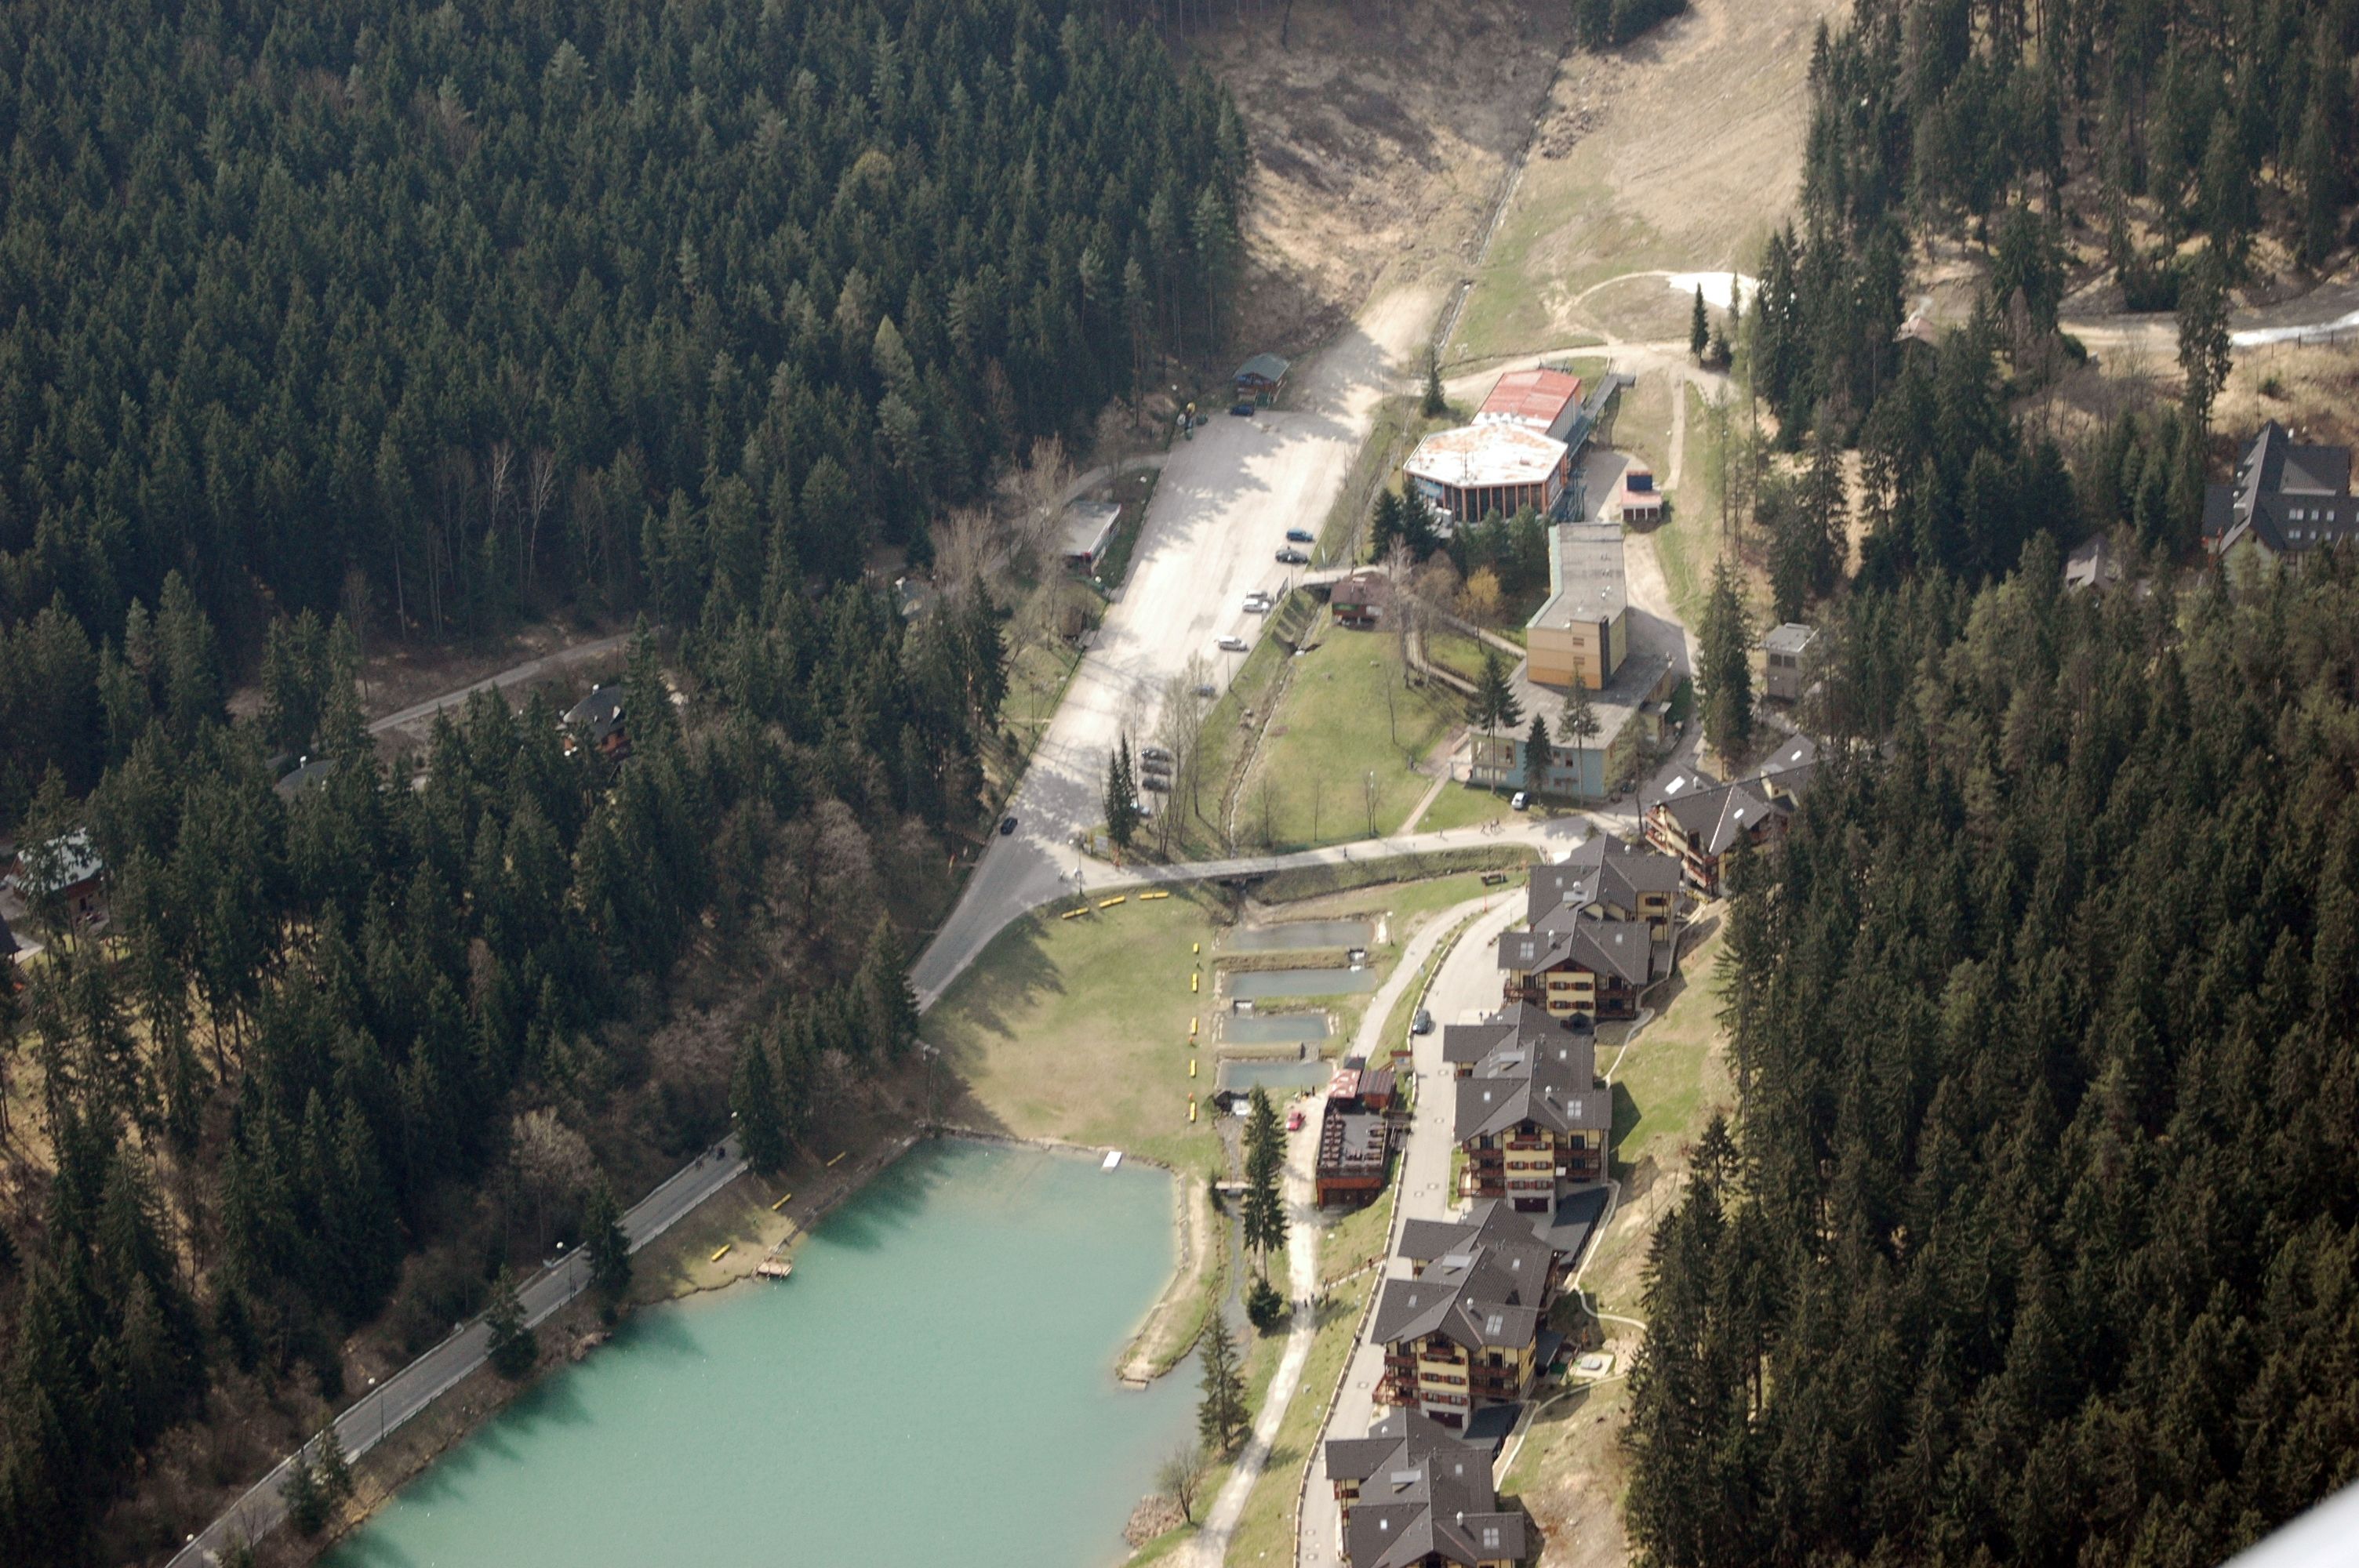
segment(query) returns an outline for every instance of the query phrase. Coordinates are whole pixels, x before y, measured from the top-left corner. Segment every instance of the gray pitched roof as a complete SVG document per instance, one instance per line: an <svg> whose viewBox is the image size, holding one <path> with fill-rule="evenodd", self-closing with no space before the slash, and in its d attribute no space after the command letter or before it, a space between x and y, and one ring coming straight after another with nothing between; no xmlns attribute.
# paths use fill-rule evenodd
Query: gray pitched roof
<svg viewBox="0 0 2359 1568"><path fill-rule="evenodd" d="M1475 1066L1473 1076L1457 1082L1454 1140L1462 1144L1475 1137L1492 1135L1527 1121L1559 1133L1574 1130L1606 1131L1612 1127L1611 1090L1596 1084L1593 1041L1590 1037L1560 1033L1554 1041L1502 1047Z"/></svg>
<svg viewBox="0 0 2359 1568"><path fill-rule="evenodd" d="M1503 933L1497 947L1499 968L1527 974L1572 964L1597 975L1610 975L1630 984L1643 987L1653 979L1654 941L1651 928L1643 922L1593 918L1562 907L1538 921L1531 931Z"/></svg>
<svg viewBox="0 0 2359 1568"><path fill-rule="evenodd" d="M1468 1350L1522 1347L1533 1344L1545 1302L1552 1262L1549 1249L1527 1237L1521 1240L1495 1240L1435 1260L1418 1278L1386 1281L1373 1327L1376 1343L1393 1344L1439 1334Z"/></svg>
<svg viewBox="0 0 2359 1568"><path fill-rule="evenodd" d="M1501 1509L1491 1479L1491 1454L1412 1410L1394 1410L1362 1438L1337 1438L1326 1446L1329 1477L1359 1484L1359 1499L1344 1530L1344 1557L1353 1568L1393 1568L1437 1554L1451 1563L1483 1563L1527 1556L1523 1515L1514 1509Z"/></svg>
<svg viewBox="0 0 2359 1568"><path fill-rule="evenodd" d="M5 882L28 899L73 887L100 874L105 866L87 829L76 829L49 843L46 856L38 853L28 859L19 850L18 869L7 876Z"/></svg>
<svg viewBox="0 0 2359 1568"><path fill-rule="evenodd" d="M1519 1001L1508 1004L1478 1023L1445 1025L1442 1032L1443 1061L1451 1065L1477 1063L1504 1042L1541 1032L1561 1032L1563 1025L1538 1006Z"/></svg>
<svg viewBox="0 0 2359 1568"><path fill-rule="evenodd" d="M1273 382L1281 381L1289 369L1289 362L1275 353L1263 352L1255 354L1239 367L1234 379L1241 381L1250 377L1256 377Z"/></svg>
<svg viewBox="0 0 2359 1568"><path fill-rule="evenodd" d="M595 686L590 693L564 714L562 721L566 726L582 731L592 744L601 743L624 725L627 687L620 682Z"/></svg>
<svg viewBox="0 0 2359 1568"><path fill-rule="evenodd" d="M1668 789L1656 802L1682 832L1699 840L1704 854L1722 854L1770 816L1788 813L1791 807L1774 797L1767 783L1757 777L1723 784Z"/></svg>
<svg viewBox="0 0 2359 1568"><path fill-rule="evenodd" d="M2227 549L2247 535L2274 552L2282 553L2359 538L2359 505L2350 494L2351 455L2348 448L2298 444L2284 427L2271 420L2265 422L2244 450L2231 484L2207 488L2202 531L2214 549Z"/></svg>
<svg viewBox="0 0 2359 1568"><path fill-rule="evenodd" d="M1585 910L1596 904L1625 917L1635 917L1641 893L1677 893L1681 881L1678 861L1650 848L1634 848L1610 836L1598 833L1570 851L1562 861L1533 868L1527 889L1527 921L1533 925L1561 906Z"/></svg>

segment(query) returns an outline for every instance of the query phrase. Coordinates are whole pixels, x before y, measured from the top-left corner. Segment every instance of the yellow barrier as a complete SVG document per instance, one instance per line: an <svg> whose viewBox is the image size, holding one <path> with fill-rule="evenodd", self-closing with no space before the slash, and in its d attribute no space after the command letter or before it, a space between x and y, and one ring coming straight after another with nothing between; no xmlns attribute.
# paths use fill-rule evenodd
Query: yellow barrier
<svg viewBox="0 0 2359 1568"><path fill-rule="evenodd" d="M734 1243L724 1243L711 1255L710 1261L717 1263L724 1256L733 1249Z"/></svg>
<svg viewBox="0 0 2359 1568"><path fill-rule="evenodd" d="M841 1152L826 1162L827 1168L832 1168L842 1161L850 1151Z"/></svg>
<svg viewBox="0 0 2359 1568"><path fill-rule="evenodd" d="M1090 913L1089 906L1084 906L1065 912L1060 914L1060 919L1070 920L1083 914Z"/></svg>
<svg viewBox="0 0 2359 1568"><path fill-rule="evenodd" d="M1125 902L1126 895L1116 895L1100 902L1097 907L1103 910L1119 905Z"/></svg>
<svg viewBox="0 0 2359 1568"><path fill-rule="evenodd" d="M1198 1077L1198 1059L1191 1056L1190 1066L1190 1076L1192 1080Z"/></svg>
<svg viewBox="0 0 2359 1568"><path fill-rule="evenodd" d="M1171 896L1169 891L1156 891L1144 892L1138 895L1141 902L1168 899Z"/></svg>
<svg viewBox="0 0 2359 1568"><path fill-rule="evenodd" d="M1190 1094L1189 1103L1189 1120L1191 1125L1196 1123L1198 1117L1198 1107L1194 1096Z"/></svg>
<svg viewBox="0 0 2359 1568"><path fill-rule="evenodd" d="M1201 955L1201 942L1191 942L1191 956L1196 955Z"/></svg>
<svg viewBox="0 0 2359 1568"><path fill-rule="evenodd" d="M1191 994L1198 994L1200 989L1200 982L1201 977L1200 973L1191 972L1190 980L1190 989Z"/></svg>
<svg viewBox="0 0 2359 1568"><path fill-rule="evenodd" d="M778 1212L792 1198L793 1193L789 1192L782 1195L770 1206L772 1212Z"/></svg>
<svg viewBox="0 0 2359 1568"><path fill-rule="evenodd" d="M1191 1040L1198 1038L1200 1018L1191 1015L1190 1036Z"/></svg>

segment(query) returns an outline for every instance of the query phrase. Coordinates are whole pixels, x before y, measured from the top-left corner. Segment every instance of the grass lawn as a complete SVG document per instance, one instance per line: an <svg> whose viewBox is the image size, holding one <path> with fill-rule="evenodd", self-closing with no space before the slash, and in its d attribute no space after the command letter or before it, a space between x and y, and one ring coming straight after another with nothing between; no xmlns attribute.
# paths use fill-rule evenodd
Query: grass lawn
<svg viewBox="0 0 2359 1568"><path fill-rule="evenodd" d="M1200 797L1193 812L1176 795L1179 811L1172 859L1218 859L1232 853L1225 834L1223 802L1236 768L1252 743L1255 722L1266 713L1291 654L1276 638L1265 634L1256 642L1236 675L1205 717L1199 745ZM1280 611L1265 618L1265 626L1277 622ZM1281 610L1295 614L1291 596ZM1241 804L1239 826L1241 836L1245 827Z"/></svg>
<svg viewBox="0 0 2359 1568"><path fill-rule="evenodd" d="M1476 825L1514 816L1510 806L1511 792L1454 783L1445 785L1418 826L1419 832L1431 832Z"/></svg>
<svg viewBox="0 0 2359 1568"><path fill-rule="evenodd" d="M1165 901L1137 899L1068 921L1058 917L1068 903L1034 912L1006 927L926 1016L923 1031L964 1080L981 1115L1010 1132L1125 1148L1200 1175L1212 1170L1219 1152L1210 1115L1189 1124L1189 1092L1210 1090L1212 1058L1201 1051L1199 1079L1189 1077L1190 1018L1210 1013L1210 989L1190 995L1190 977L1208 957L1213 934L1211 905L1199 892L1182 889ZM1191 955L1191 944L1201 944L1208 956Z"/></svg>
<svg viewBox="0 0 2359 1568"><path fill-rule="evenodd" d="M1349 1362L1364 1305L1375 1280L1365 1274L1327 1293L1321 1307L1315 1337L1296 1393L1279 1424L1265 1470L1254 1487L1231 1541L1228 1561L1239 1564L1291 1563L1296 1548L1290 1531L1293 1506L1330 1397Z"/></svg>
<svg viewBox="0 0 2359 1568"><path fill-rule="evenodd" d="M1429 661L1470 681L1478 680L1482 675L1484 645L1473 638L1449 629L1436 629L1427 633L1425 651ZM1445 697L1454 698L1455 694L1444 693Z"/></svg>
<svg viewBox="0 0 2359 1568"><path fill-rule="evenodd" d="M1209 1107L1190 1125L1189 1095L1207 1096L1213 1079L1212 968L1222 914L1211 893L1181 888L1166 899L1143 900L1133 892L1119 905L1064 920L1071 900L1031 913L1005 929L926 1015L922 1031L967 1085L968 1099L955 1113L1017 1135L1115 1147L1161 1160L1196 1178L1212 1171L1221 1154ZM1421 916L1482 894L1479 872L1464 872L1429 881L1366 886L1287 914L1386 916L1386 941L1370 946L1380 981ZM1365 993L1328 1002L1338 1016L1337 1045L1349 1039L1369 999ZM1199 1044L1190 1044L1190 1019L1202 1020ZM1201 965L1202 989L1191 994L1188 983Z"/></svg>
<svg viewBox="0 0 2359 1568"><path fill-rule="evenodd" d="M1405 687L1393 639L1329 628L1317 644L1294 660L1289 681L1248 773L1237 810L1238 835L1248 842L1287 851L1365 838L1396 828L1432 782L1412 767L1447 737L1461 719L1455 695L1440 687Z"/></svg>
<svg viewBox="0 0 2359 1568"><path fill-rule="evenodd" d="M1656 1217L1674 1198L1687 1162L1687 1151L1715 1108L1734 1108L1734 1093L1719 1020L1722 936L1716 930L1683 958L1678 992L1668 1007L1639 1033L1625 1054L1601 1042L1598 1054L1601 1069L1620 1064L1614 1075L1614 1175L1624 1184L1622 1204L1582 1278L1602 1310L1635 1314L1645 1250Z"/></svg>
<svg viewBox="0 0 2359 1568"><path fill-rule="evenodd" d="M1320 1245L1320 1275L1322 1287L1330 1287L1384 1254L1389 1237L1398 1174L1397 1162L1394 1184L1374 1201L1359 1208L1343 1211L1322 1228Z"/></svg>

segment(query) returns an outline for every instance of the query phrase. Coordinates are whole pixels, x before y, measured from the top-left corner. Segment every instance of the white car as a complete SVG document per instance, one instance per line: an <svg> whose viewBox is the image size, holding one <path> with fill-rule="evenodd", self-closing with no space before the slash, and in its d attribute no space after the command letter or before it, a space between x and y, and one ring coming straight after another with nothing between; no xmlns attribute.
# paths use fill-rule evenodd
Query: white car
<svg viewBox="0 0 2359 1568"><path fill-rule="evenodd" d="M1518 790L1513 794L1510 804L1513 811L1521 812L1527 810L1528 806L1528 795L1527 792Z"/></svg>
<svg viewBox="0 0 2359 1568"><path fill-rule="evenodd" d="M1242 653L1247 650L1249 644L1243 637L1233 634L1224 634L1217 640L1217 647L1223 652Z"/></svg>
<svg viewBox="0 0 2359 1568"><path fill-rule="evenodd" d="M1245 600L1243 607L1246 612L1254 614L1268 614L1273 607L1269 600L1258 598L1253 598Z"/></svg>

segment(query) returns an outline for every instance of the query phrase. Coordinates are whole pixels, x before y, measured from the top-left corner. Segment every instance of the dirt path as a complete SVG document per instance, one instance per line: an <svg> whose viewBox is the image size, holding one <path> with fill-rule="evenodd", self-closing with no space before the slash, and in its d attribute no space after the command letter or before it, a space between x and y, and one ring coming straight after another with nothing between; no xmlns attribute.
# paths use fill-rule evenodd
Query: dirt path
<svg viewBox="0 0 2359 1568"><path fill-rule="evenodd" d="M1288 1294L1293 1310L1287 1342L1250 1436L1190 1545L1190 1561L1199 1568L1221 1568L1237 1524L1255 1487L1267 1465L1275 1437L1295 1394L1316 1336L1319 1232L1311 1172L1317 1149L1318 1123L1310 1122L1288 1138L1286 1184L1289 1217Z"/></svg>

